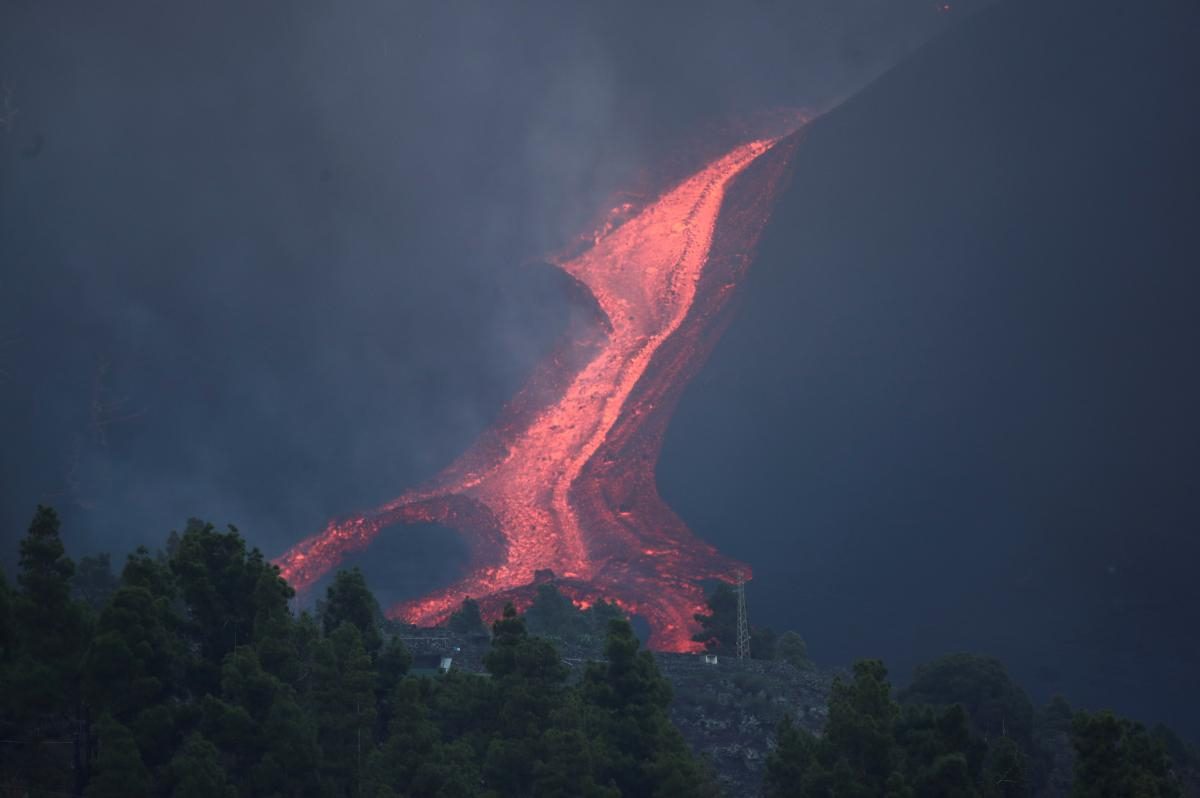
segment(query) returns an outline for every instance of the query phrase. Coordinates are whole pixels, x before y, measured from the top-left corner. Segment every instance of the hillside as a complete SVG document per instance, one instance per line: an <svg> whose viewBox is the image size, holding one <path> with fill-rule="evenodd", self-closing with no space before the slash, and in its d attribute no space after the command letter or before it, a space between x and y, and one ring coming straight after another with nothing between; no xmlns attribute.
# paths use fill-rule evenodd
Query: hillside
<svg viewBox="0 0 1200 798"><path fill-rule="evenodd" d="M1200 75L1200 9L1194 3L1058 2L1011 0L964 22L812 126L744 289L737 318L683 402L671 426L658 473L664 496L701 535L756 568L752 607L764 608L758 622L796 627L834 662L877 650L902 674L923 657L951 647L990 651L1005 659L1040 698L1057 691L1195 731L1196 693L1178 694L1200 661L1200 606L1193 570L1200 548L1192 531L1200 524L1193 488L1200 475L1200 379L1195 371L1200 205L1200 106L1178 90L1180 75Z"/></svg>

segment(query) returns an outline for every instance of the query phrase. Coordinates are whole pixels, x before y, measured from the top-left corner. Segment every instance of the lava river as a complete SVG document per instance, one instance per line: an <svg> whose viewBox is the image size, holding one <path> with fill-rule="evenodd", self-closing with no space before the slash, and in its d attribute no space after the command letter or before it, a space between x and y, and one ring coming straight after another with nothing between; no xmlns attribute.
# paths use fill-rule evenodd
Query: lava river
<svg viewBox="0 0 1200 798"><path fill-rule="evenodd" d="M497 615L505 602L527 605L536 582L553 574L560 589L583 607L599 599L611 600L649 621L652 648L677 651L693 650L693 614L703 609L702 579L731 580L750 571L696 538L657 494L654 471L666 426L683 387L700 366L728 320L732 290L747 267L800 137L796 132L782 138L761 138L740 144L638 209L625 204L590 240L586 251L555 263L574 279L578 302L591 312L575 323L489 430L439 476L373 511L330 523L324 531L296 545L276 561L284 577L300 591L312 585L350 553L364 548L382 531L402 524L437 522L464 534L471 547L470 571L458 583L389 609L390 616L426 626L441 622L469 595L479 600L487 617Z"/></svg>

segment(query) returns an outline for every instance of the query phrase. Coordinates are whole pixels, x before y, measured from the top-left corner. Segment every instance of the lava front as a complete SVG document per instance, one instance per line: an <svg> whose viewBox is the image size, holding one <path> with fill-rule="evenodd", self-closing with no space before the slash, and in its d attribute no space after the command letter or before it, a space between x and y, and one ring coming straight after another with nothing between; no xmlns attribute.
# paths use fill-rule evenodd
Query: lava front
<svg viewBox="0 0 1200 798"><path fill-rule="evenodd" d="M693 615L704 608L700 579L730 579L750 571L694 537L656 493L653 473L666 423L683 383L700 366L717 331L730 288L748 263L795 143L792 137L755 139L737 146L636 211L626 205L613 209L625 222L606 225L593 236L590 249L557 263L589 295L595 318L571 331L491 429L435 479L370 512L330 523L324 531L296 545L276 561L284 577L300 591L309 587L351 552L365 548L380 533L406 524L436 521L464 534L472 546L472 565L464 578L442 590L392 608L388 615L425 626L443 621L467 595L479 600L487 614L497 615L505 601L527 604L535 579L552 570L564 592L583 604L608 599L649 621L652 648L691 651ZM730 189L740 175L738 208L725 208ZM713 248L717 237L722 238L721 257Z"/></svg>

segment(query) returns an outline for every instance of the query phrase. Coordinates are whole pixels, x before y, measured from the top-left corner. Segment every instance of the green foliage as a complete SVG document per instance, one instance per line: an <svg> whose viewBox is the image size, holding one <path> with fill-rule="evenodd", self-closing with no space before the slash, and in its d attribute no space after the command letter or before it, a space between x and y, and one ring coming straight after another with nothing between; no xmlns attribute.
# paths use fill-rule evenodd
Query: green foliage
<svg viewBox="0 0 1200 798"><path fill-rule="evenodd" d="M74 573L74 564L66 555L64 546L59 536L60 522L56 512L51 508L39 505L26 535L20 544L20 573L18 581L24 596L31 603L37 603L46 611L66 605L70 597L69 583Z"/></svg>
<svg viewBox="0 0 1200 798"><path fill-rule="evenodd" d="M957 654L918 670L918 677L906 694L903 709L892 700L883 665L875 660L855 664L853 681L836 680L831 695L824 735L819 739L785 719L778 728L776 747L768 758L764 789L766 796L952 796L992 798L1014 798L1034 794L1036 757L1017 736L1002 733L1013 717L1017 731L1032 730L1023 720L1027 699L993 659ZM1142 726L1107 713L1074 715L1064 700L1056 697L1038 717L1038 738L1062 731L1069 722L1077 759L1072 796L1091 798L1126 796L1173 798L1181 794L1168 755L1169 736L1149 734ZM999 727L1000 733L984 738L977 728ZM916 695L931 701L916 704Z"/></svg>
<svg viewBox="0 0 1200 798"><path fill-rule="evenodd" d="M601 766L597 783L612 783L625 795L702 795L715 792L715 786L689 753L680 733L670 723L666 713L672 697L670 685L661 674L650 652L638 649L640 645L628 621L611 621L605 650L606 663L592 663L585 672L581 688L583 701L590 711L588 715L592 738L600 741Z"/></svg>
<svg viewBox="0 0 1200 798"><path fill-rule="evenodd" d="M820 796L934 796L970 798L981 795L988 749L983 740L971 732L966 711L959 705L942 706L910 705L903 708L893 700L885 666L875 659L855 663L852 680L835 679L829 703L829 716L821 739L783 719L777 731L777 745L768 758L764 787L766 796L798 796L805 798ZM996 756L996 767L1008 764L999 751ZM1018 795L1022 792L988 792L987 795Z"/></svg>
<svg viewBox="0 0 1200 798"><path fill-rule="evenodd" d="M169 780L172 785L171 795L175 798L236 798L237 790L229 781L223 768L217 748L199 733L193 733L186 741L169 766Z"/></svg>
<svg viewBox="0 0 1200 798"><path fill-rule="evenodd" d="M707 599L709 614L695 614L695 620L701 625L701 631L693 635L693 640L704 644L706 649L711 652L732 652L736 650L737 632L737 597L735 591L728 584L720 582Z"/></svg>
<svg viewBox="0 0 1200 798"><path fill-rule="evenodd" d="M319 796L324 792L319 775L320 750L317 737L317 726L310 713L297 702L292 692L286 688L275 691L270 707L261 723L262 737L265 742L262 757L251 774L250 782L254 787L253 794L264 795L275 793L290 796Z"/></svg>
<svg viewBox="0 0 1200 798"><path fill-rule="evenodd" d="M89 798L126 798L148 794L150 785L149 774L142 760L133 734L109 715L104 715L96 728L98 753L91 779L85 794Z"/></svg>
<svg viewBox="0 0 1200 798"><path fill-rule="evenodd" d="M264 619L287 611L287 602L294 593L279 576L278 568L266 561L257 549L247 550L245 542L234 526L222 534L211 525L192 519L188 524L169 563L185 607L185 632L199 654L192 663L190 685L196 693L217 692L221 662L237 645L252 642ZM266 588L259 582L265 580Z"/></svg>
<svg viewBox="0 0 1200 798"><path fill-rule="evenodd" d="M1137 798L1172 798L1183 794L1171 771L1169 758L1161 741L1152 737L1142 725L1116 716L1109 711L1092 714L1081 712L1075 716L1072 726L1072 742L1076 752L1075 779L1071 794L1077 798L1116 798L1121 795Z"/></svg>
<svg viewBox="0 0 1200 798"><path fill-rule="evenodd" d="M776 643L775 650L776 657L791 664L798 669L807 669L812 667L812 662L808 659L807 645L801 636L796 631L788 631L781 634Z"/></svg>
<svg viewBox="0 0 1200 798"><path fill-rule="evenodd" d="M1030 794L1031 787L1029 770L1030 766L1029 758L1012 738L1002 736L990 744L983 776L983 795L987 798L1019 798Z"/></svg>
<svg viewBox="0 0 1200 798"><path fill-rule="evenodd" d="M0 718L5 730L4 737L21 741L0 746L0 772L20 783L35 784L47 791L65 792L82 786L62 760L61 730L82 722L80 696L81 659L88 640L87 609L72 600L70 582L75 570L59 536L59 518L51 508L39 506L20 548L17 589L11 596L11 622L5 634L9 639L6 663L0 663Z"/></svg>
<svg viewBox="0 0 1200 798"><path fill-rule="evenodd" d="M179 703L165 703L152 706L142 711L130 725L138 744L144 763L154 772L168 763L181 743L184 731L190 726L189 719L196 714L196 708L193 704Z"/></svg>
<svg viewBox="0 0 1200 798"><path fill-rule="evenodd" d="M120 585L146 588L153 596L174 601L178 593L175 577L166 558L152 555L144 546L140 546L128 557L119 580Z"/></svg>
<svg viewBox="0 0 1200 798"><path fill-rule="evenodd" d="M750 644L750 655L751 659L771 660L777 658L777 648L778 634L769 627L753 627L751 631Z"/></svg>
<svg viewBox="0 0 1200 798"><path fill-rule="evenodd" d="M960 704L946 707L906 706L896 727L895 737L902 756L902 771L909 786L919 795L970 796L979 795L980 776L988 745L971 733L966 712Z"/></svg>
<svg viewBox="0 0 1200 798"><path fill-rule="evenodd" d="M467 596L463 601L461 607L450 616L447 626L450 630L460 634L484 636L488 634L487 628L483 620L478 602Z"/></svg>
<svg viewBox="0 0 1200 798"><path fill-rule="evenodd" d="M561 593L553 580L538 585L534 600L524 616L530 633L549 637L569 643L587 645L595 643L598 649L607 636L610 620L626 620L626 615L616 604L601 600L584 609L578 608L571 599Z"/></svg>
<svg viewBox="0 0 1200 798"><path fill-rule="evenodd" d="M788 798L807 794L805 790L811 790L820 768L817 758L819 744L817 738L810 733L794 725L790 717L785 716L776 730L776 745L768 756L766 771L764 778L764 795L768 798Z"/></svg>
<svg viewBox="0 0 1200 798"><path fill-rule="evenodd" d="M429 680L408 679L398 682L388 699L393 710L387 739L382 748L370 757L364 780L367 795L389 795L411 794L415 796L438 795L457 773L473 773L477 783L479 766L472 759L447 754L440 730L430 716L434 683Z"/></svg>
<svg viewBox="0 0 1200 798"><path fill-rule="evenodd" d="M737 593L728 584L720 582L707 599L709 614L695 614L694 619L701 625L701 631L693 635L693 640L704 644L706 651L730 655L737 650ZM752 627L750 633L750 658L772 660L778 655L776 648L778 637L775 631L768 627Z"/></svg>
<svg viewBox="0 0 1200 798"><path fill-rule="evenodd" d="M384 736L394 715L395 708L392 704L392 695L396 687L408 672L412 663L412 656L398 637L390 637L384 645L375 661L376 679L375 689L376 701L378 709L376 723L379 736Z"/></svg>
<svg viewBox="0 0 1200 798"><path fill-rule="evenodd" d="M616 606L602 601L582 613L550 583L543 585L530 615L545 632L576 639L594 634L599 620L609 624L605 663L591 666L578 686L567 683L568 670L549 641L529 634L528 621L510 607L496 625L486 663L491 679L454 673L435 680L405 678L412 659L399 639L382 640L377 605L358 571L339 573L321 608L321 622L289 612L290 589L257 551L249 549L235 528L222 533L196 520L168 542L169 557L138 549L130 557L91 630L83 622L82 606L70 600L72 568L57 536L57 517L42 509L23 548L22 590L11 598L26 614L12 635L23 664L13 685L63 684L47 677L53 651L75 653L58 661L82 672L82 699L105 719L95 727L92 794L119 794L343 796L386 795L692 796L711 793L712 782L666 717L672 691ZM18 778L66 792L61 765L36 747ZM46 636L72 627L52 620L76 618L74 647ZM456 622L479 628L478 607L467 601ZM43 701L45 707L72 707L71 696L63 691ZM87 567L100 585L107 569L99 559ZM34 629L32 610L50 611ZM96 599L75 580L78 592Z"/></svg>
<svg viewBox="0 0 1200 798"><path fill-rule="evenodd" d="M829 702L829 716L823 740L829 752L836 752L836 763L847 771L856 784L862 785L878 794L883 794L885 784L898 763L899 754L894 737L894 725L899 716L899 706L892 700L886 670L879 660L864 660L854 664L854 679L849 682L839 679L835 680Z"/></svg>
<svg viewBox="0 0 1200 798"><path fill-rule="evenodd" d="M74 678L83 643L84 627L82 608L72 602L70 584L75 569L59 536L60 521L52 508L39 506L25 538L21 541L18 580L20 590L14 603L15 624L23 652L46 670L52 681L38 689L37 701L53 702Z"/></svg>
<svg viewBox="0 0 1200 798"><path fill-rule="evenodd" d="M85 690L94 705L125 721L132 720L139 712L152 705L166 700L181 674L176 672L184 652L173 630L173 616L165 599L155 597L146 587L125 585L116 591L100 616L91 645L85 657Z"/></svg>
<svg viewBox="0 0 1200 798"><path fill-rule="evenodd" d="M624 795L701 796L711 793L709 781L665 716L671 694L648 652L641 652L627 622L616 622L607 643L608 661L592 665L578 688L567 683L567 671L551 644L528 633L526 622L510 605L494 626L492 647L485 660L491 679L453 672L437 679L402 679L388 699L392 709L388 738L370 760L364 782L367 795L521 795L608 798Z"/></svg>
<svg viewBox="0 0 1200 798"><path fill-rule="evenodd" d="M381 609L367 586L364 575L358 567L347 570L339 570L336 574L333 583L328 587L325 599L322 603L319 610L325 635L330 635L344 623L349 623L358 630L363 646L368 654L374 655L382 645L380 629Z"/></svg>
<svg viewBox="0 0 1200 798"><path fill-rule="evenodd" d="M194 521L158 555L141 548L130 555L111 592L106 558L87 558L74 570L59 537L54 511L40 507L22 546L16 590L0 578L0 731L19 744L0 747L4 787L20 794L331 797L342 796L582 796L586 798L715 796L714 781L668 718L673 690L616 605L600 602L581 612L548 581L524 618L511 605L494 625L483 676L455 671L429 679L409 676L412 658L400 639L383 635L377 605L357 570L339 574L321 606L320 620L290 611L291 587L237 532ZM859 662L851 679L834 683L823 738L783 720L768 764L764 790L768 796L976 796L1006 798L1029 795L1042 761L1023 744L1024 696L993 660L959 655L922 667L902 706L893 700L886 671L878 661ZM1037 714L1037 740L1070 732L1079 756L1075 795L1178 796L1170 767L1193 767L1192 754L1177 737L1104 714L1077 716L1059 699ZM590 663L575 681L552 643L532 631L583 641L595 635L598 622L606 622L604 661ZM793 632L775 639L759 630L758 650L806 667L805 643ZM718 646L737 601L728 587L714 594L707 640ZM749 670L732 675L738 703L767 702L768 679ZM453 624L480 630L478 605L465 601Z"/></svg>
<svg viewBox="0 0 1200 798"><path fill-rule="evenodd" d="M1054 695L1042 710L1036 715L1036 727L1043 732L1070 732L1075 713L1063 696L1059 695Z"/></svg>
<svg viewBox="0 0 1200 798"><path fill-rule="evenodd" d="M321 641L321 631L318 623L311 613L302 611L291 626L289 641L295 652L293 677L290 682L302 696L310 695L314 681L313 675L316 671L316 657Z"/></svg>
<svg viewBox="0 0 1200 798"><path fill-rule="evenodd" d="M494 626L492 648L484 660L487 668L492 675L496 691L494 698L495 732L488 744L482 767L484 780L506 794L521 794L532 789L535 764L542 752L541 737L555 708L564 701L565 683L568 673L555 648L546 640L527 635L524 619L517 616L510 604Z"/></svg>
<svg viewBox="0 0 1200 798"><path fill-rule="evenodd" d="M111 556L107 553L102 553L92 556L86 556L80 559L72 580L73 594L98 613L104 606L110 597L117 589L118 581L111 568Z"/></svg>
<svg viewBox="0 0 1200 798"><path fill-rule="evenodd" d="M321 768L326 781L345 786L339 793L356 796L366 759L371 751L376 713L375 685L377 677L358 628L349 621L343 621L330 636L321 641L316 651L312 696L316 715L319 745L323 754Z"/></svg>
<svg viewBox="0 0 1200 798"><path fill-rule="evenodd" d="M1200 764L1200 751L1190 746L1172 730L1160 723L1155 725L1150 731L1151 738L1161 747L1177 770L1184 769L1190 769L1195 770Z"/></svg>
<svg viewBox="0 0 1200 798"><path fill-rule="evenodd" d="M1031 746L1034 714L1032 703L1024 690L1014 683L1001 663L992 657L962 653L945 656L918 667L910 686L899 694L899 700L904 704L962 705L967 712L974 730L989 738L1007 736L1014 738L1024 747Z"/></svg>
<svg viewBox="0 0 1200 798"><path fill-rule="evenodd" d="M530 631L536 634L550 636L570 641L577 640L592 631L589 620L574 604L571 600L562 594L553 582L545 582L538 585L533 603L525 613L525 619Z"/></svg>

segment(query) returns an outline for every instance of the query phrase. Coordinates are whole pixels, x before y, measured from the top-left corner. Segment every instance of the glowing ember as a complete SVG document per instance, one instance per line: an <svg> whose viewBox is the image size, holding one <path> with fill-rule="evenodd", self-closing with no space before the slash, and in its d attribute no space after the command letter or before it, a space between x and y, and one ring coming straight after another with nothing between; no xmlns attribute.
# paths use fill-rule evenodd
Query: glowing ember
<svg viewBox="0 0 1200 798"><path fill-rule="evenodd" d="M472 544L472 567L466 578L429 596L395 606L388 614L420 625L442 622L468 594L480 601L486 614L495 616L506 601L527 605L536 583L554 573L560 588L581 607L604 598L646 618L652 629L650 645L665 650L692 651L692 616L704 607L699 579L732 579L749 571L695 538L657 494L654 470L666 425L684 384L694 374L724 327L733 286L744 272L798 140L795 134L782 139L759 139L738 146L640 209L623 202L588 240L590 249L556 264L576 280L579 298L594 310L592 319L577 324L483 437L434 480L369 513L332 523L321 533L297 545L277 561L286 580L303 591L338 564L347 553L365 548L382 529L404 523L437 522L461 531Z"/></svg>

